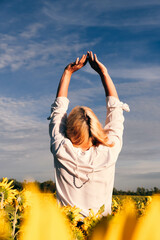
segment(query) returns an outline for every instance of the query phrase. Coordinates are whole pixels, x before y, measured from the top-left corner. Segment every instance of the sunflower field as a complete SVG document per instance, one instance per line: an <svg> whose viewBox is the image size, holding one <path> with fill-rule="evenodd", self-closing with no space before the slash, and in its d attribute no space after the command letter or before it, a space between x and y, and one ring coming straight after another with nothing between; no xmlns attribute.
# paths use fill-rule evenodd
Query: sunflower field
<svg viewBox="0 0 160 240"><path fill-rule="evenodd" d="M149 196L113 196L112 203L112 214L105 217L103 217L104 206L103 205L96 214L91 208L90 211L89 216L84 218L81 214L81 209L74 207L67 206L63 207L58 206L54 194L50 193L41 193L35 184L26 185L22 191L14 190L13 181L8 181L7 177L2 179L4 180L0 182L0 240L54 240L105 240L160 240L160 232L159 228L160 216L160 196L156 195L151 197Z"/></svg>

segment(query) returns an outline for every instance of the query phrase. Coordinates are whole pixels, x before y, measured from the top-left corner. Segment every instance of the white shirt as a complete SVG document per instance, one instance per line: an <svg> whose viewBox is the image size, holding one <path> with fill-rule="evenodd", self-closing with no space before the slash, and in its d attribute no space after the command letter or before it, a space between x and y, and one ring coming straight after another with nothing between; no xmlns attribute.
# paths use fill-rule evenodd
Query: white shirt
<svg viewBox="0 0 160 240"><path fill-rule="evenodd" d="M51 151L54 157L54 164L57 198L61 205L66 205L75 206L81 209L82 216L88 216L90 208L96 213L102 205L105 205L105 210L103 214L104 216L111 213L112 195L115 171L115 164L122 147L123 123L124 121L123 110L129 111L128 105L121 102L116 97L109 96L107 99L107 113L105 129L108 129L108 136L111 144L113 142L116 144L112 147L108 147L100 144L98 147L92 147L86 151L82 151L81 149L74 147L69 139L65 137L65 130L66 126L67 112L69 101L66 97L58 97L52 105L50 119L49 130L51 141Z"/></svg>

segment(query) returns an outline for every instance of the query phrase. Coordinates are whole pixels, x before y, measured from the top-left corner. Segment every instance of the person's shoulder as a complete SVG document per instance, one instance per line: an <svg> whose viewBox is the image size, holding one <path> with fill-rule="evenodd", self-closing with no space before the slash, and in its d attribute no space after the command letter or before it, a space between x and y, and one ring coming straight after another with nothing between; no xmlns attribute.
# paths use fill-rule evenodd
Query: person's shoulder
<svg viewBox="0 0 160 240"><path fill-rule="evenodd" d="M74 151L74 147L71 141L69 141L71 140L67 138L67 137L65 137L62 142L61 145L68 151L69 150L70 151Z"/></svg>

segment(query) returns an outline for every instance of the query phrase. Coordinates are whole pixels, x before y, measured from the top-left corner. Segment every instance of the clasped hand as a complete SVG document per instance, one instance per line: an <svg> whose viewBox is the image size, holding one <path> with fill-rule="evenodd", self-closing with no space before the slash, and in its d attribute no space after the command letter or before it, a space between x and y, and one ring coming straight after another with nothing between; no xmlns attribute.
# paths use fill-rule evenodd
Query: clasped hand
<svg viewBox="0 0 160 240"><path fill-rule="evenodd" d="M76 61L71 63L66 66L65 70L68 70L71 74L82 68L82 67L86 65L86 64L88 60L90 65L99 75L104 74L107 70L105 66L98 60L96 54L94 54L94 57L92 51L88 51L86 55L85 54L80 58L82 59L77 58Z"/></svg>

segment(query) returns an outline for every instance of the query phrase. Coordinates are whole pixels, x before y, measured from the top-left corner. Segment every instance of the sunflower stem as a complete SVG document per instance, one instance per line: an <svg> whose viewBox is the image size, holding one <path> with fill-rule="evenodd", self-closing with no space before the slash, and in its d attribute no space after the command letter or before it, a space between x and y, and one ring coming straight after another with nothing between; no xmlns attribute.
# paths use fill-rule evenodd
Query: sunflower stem
<svg viewBox="0 0 160 240"><path fill-rule="evenodd" d="M17 220L17 213L19 205L17 204L16 203L14 214L13 226L12 233L12 237L14 238L15 237L15 233Z"/></svg>

